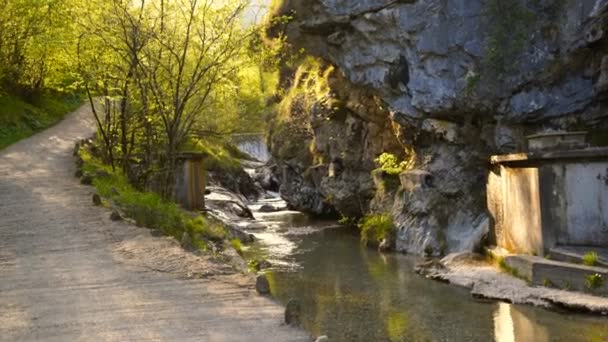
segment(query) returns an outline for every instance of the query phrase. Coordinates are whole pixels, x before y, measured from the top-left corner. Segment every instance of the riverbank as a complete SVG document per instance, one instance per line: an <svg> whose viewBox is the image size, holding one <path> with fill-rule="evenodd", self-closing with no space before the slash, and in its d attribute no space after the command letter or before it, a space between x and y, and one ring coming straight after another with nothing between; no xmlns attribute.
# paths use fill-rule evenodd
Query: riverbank
<svg viewBox="0 0 608 342"><path fill-rule="evenodd" d="M241 274L211 255L196 255L185 250L173 238L156 236L155 232L123 221L112 221L108 209L94 205L91 200L93 188L79 184L73 176L76 170L72 154L74 142L93 134L95 126L88 106L84 106L57 125L0 151L0 292L0 330L5 340L75 340L84 338L92 340L132 340L279 341L309 341L305 332L282 324L284 310L278 303L255 294L251 277Z"/></svg>
<svg viewBox="0 0 608 342"><path fill-rule="evenodd" d="M563 310L600 315L604 316L608 315L608 298L595 296L585 293L568 291L541 286L531 286L525 281L505 273L482 257L471 254L449 255L440 261L433 260L421 263L416 267L416 272L430 279L441 281L469 289L472 297L503 301L515 304L526 304L553 310Z"/></svg>

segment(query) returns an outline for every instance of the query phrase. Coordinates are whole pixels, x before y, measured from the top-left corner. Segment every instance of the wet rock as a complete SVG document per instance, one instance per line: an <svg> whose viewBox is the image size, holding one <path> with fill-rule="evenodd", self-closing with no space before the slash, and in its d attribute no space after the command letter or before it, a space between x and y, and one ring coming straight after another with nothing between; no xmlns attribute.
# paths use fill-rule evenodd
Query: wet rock
<svg viewBox="0 0 608 342"><path fill-rule="evenodd" d="M113 221L122 221L123 219L123 218L119 211L115 209L115 210L112 211L110 215L110 219Z"/></svg>
<svg viewBox="0 0 608 342"><path fill-rule="evenodd" d="M268 228L266 224L259 222L252 222L243 226L243 229L248 230L264 230Z"/></svg>
<svg viewBox="0 0 608 342"><path fill-rule="evenodd" d="M414 272L430 279L439 280L443 280L443 275L447 268L439 260L435 259L427 259L415 265Z"/></svg>
<svg viewBox="0 0 608 342"><path fill-rule="evenodd" d="M266 295L271 293L270 285L267 278L265 274L261 274L256 277L256 290L258 293L262 295Z"/></svg>
<svg viewBox="0 0 608 342"><path fill-rule="evenodd" d="M102 204L102 200L100 196L96 193L92 196L93 205L94 204L96 206L100 206Z"/></svg>
<svg viewBox="0 0 608 342"><path fill-rule="evenodd" d="M267 269L272 267L272 264L268 261L264 259L260 260L252 260L250 263L251 266L257 271L259 271Z"/></svg>
<svg viewBox="0 0 608 342"><path fill-rule="evenodd" d="M249 175L244 169L240 168L234 169L230 168L228 169L215 169L209 170L209 184L213 184L218 185L231 191L231 192L240 194L249 199L257 199L260 195L260 194L254 183L253 179Z"/></svg>
<svg viewBox="0 0 608 342"><path fill-rule="evenodd" d="M285 323L289 325L293 325L297 326L301 324L301 306L299 301L295 299L290 299L286 306L285 313Z"/></svg>
<svg viewBox="0 0 608 342"><path fill-rule="evenodd" d="M258 266L260 270L268 269L272 267L272 264L268 261L264 259L260 261L259 260Z"/></svg>
<svg viewBox="0 0 608 342"><path fill-rule="evenodd" d="M256 169L255 173L253 177L255 181L259 184L262 189L267 191L278 192L280 185L278 180L275 176L273 170L276 166L269 167L265 165L264 167Z"/></svg>
<svg viewBox="0 0 608 342"><path fill-rule="evenodd" d="M213 209L221 212L228 216L229 219L248 218L253 219L254 217L252 212L247 206L247 199L243 196L225 188L212 186L207 189L211 192L205 196L205 204L208 209Z"/></svg>
<svg viewBox="0 0 608 342"><path fill-rule="evenodd" d="M254 219L254 216L252 212L248 207L240 205L239 203L232 203L231 207L232 211L239 217L244 218Z"/></svg>
<svg viewBox="0 0 608 342"><path fill-rule="evenodd" d="M80 179L80 183L84 185L92 185L93 181L93 177L89 174L88 173L84 173Z"/></svg>
<svg viewBox="0 0 608 342"><path fill-rule="evenodd" d="M275 207L275 206L267 204L265 204L260 207L259 212L264 213L270 213L279 211L280 209Z"/></svg>
<svg viewBox="0 0 608 342"><path fill-rule="evenodd" d="M268 261L264 259L259 262L259 266L260 270L262 270L267 269L272 267L272 264Z"/></svg>

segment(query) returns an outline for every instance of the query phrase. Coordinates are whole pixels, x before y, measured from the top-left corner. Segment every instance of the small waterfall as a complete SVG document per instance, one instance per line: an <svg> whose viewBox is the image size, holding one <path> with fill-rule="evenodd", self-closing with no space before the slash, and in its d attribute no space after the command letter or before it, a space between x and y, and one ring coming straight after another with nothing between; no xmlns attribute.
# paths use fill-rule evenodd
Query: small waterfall
<svg viewBox="0 0 608 342"><path fill-rule="evenodd" d="M266 144L265 138L264 134L258 133L253 133L249 134L236 134L231 137L236 146L243 152L247 154L261 162L266 162L271 158L270 153Z"/></svg>

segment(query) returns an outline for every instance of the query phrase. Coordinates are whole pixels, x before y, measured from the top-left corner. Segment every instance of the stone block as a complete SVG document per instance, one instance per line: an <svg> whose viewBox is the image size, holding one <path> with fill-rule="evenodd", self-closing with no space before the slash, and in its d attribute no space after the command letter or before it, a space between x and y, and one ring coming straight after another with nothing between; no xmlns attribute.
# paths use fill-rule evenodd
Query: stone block
<svg viewBox="0 0 608 342"><path fill-rule="evenodd" d="M524 255L514 255L505 257L505 264L512 269L516 269L519 275L528 279L532 284L536 285L556 287L561 289L592 293L602 295L608 295L608 268L587 266L583 265L550 260L534 256Z"/></svg>

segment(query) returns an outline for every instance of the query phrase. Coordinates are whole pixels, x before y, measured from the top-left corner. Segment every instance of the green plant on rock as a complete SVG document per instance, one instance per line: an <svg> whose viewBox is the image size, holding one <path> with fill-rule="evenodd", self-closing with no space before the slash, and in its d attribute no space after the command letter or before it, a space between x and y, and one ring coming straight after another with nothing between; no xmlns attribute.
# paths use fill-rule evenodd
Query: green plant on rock
<svg viewBox="0 0 608 342"><path fill-rule="evenodd" d="M343 216L339 219L338 223L345 226L350 227L356 227L358 223L358 219L354 217L351 217Z"/></svg>
<svg viewBox="0 0 608 342"><path fill-rule="evenodd" d="M512 276L520 279L528 281L524 276L520 274L518 269L510 266L506 263L505 259L501 257L498 261L498 264L500 268L501 269Z"/></svg>
<svg viewBox="0 0 608 342"><path fill-rule="evenodd" d="M376 246L383 240L393 241L394 240L397 228L396 227L391 216L386 214L373 214L364 217L358 225L361 232L361 240L364 244L369 245Z"/></svg>
<svg viewBox="0 0 608 342"><path fill-rule="evenodd" d="M404 161L400 163L398 159L394 154L384 152L378 157L374 160L379 166L380 170L392 175L397 175L405 170L408 164Z"/></svg>
<svg viewBox="0 0 608 342"><path fill-rule="evenodd" d="M594 273L596 274L592 274L585 277L585 286L590 290L594 290L602 286L604 281L604 276L598 273Z"/></svg>
<svg viewBox="0 0 608 342"><path fill-rule="evenodd" d="M594 251L590 251L583 255L582 261L584 265L590 266L594 266L597 265L599 258L598 254Z"/></svg>
<svg viewBox="0 0 608 342"><path fill-rule="evenodd" d="M243 250L242 243L239 239L231 239L230 242L231 246L235 249L238 254L241 255L243 254Z"/></svg>

